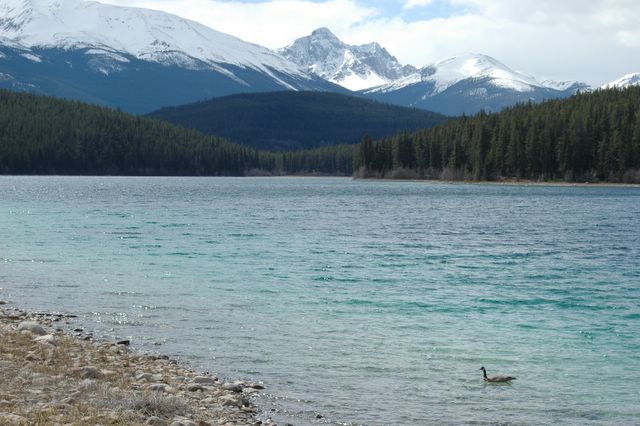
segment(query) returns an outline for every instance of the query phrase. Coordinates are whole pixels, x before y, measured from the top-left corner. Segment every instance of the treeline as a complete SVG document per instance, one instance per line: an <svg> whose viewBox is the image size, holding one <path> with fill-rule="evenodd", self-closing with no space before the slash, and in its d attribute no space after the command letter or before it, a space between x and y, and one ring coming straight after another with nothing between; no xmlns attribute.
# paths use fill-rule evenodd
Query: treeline
<svg viewBox="0 0 640 426"><path fill-rule="evenodd" d="M453 119L446 124L412 133L404 133L374 142L366 136L359 146L354 159L354 169L358 177L416 178L454 180L498 180L514 178L535 180L598 181L640 183L640 86L623 89L612 89L580 94L567 99L548 101L541 104L530 103L513 107L496 114L480 113L472 117Z"/></svg>
<svg viewBox="0 0 640 426"><path fill-rule="evenodd" d="M107 108L70 101L0 90L0 174L126 175L198 175L219 176L307 174L352 175L353 146L341 146L288 153L276 153L260 151L192 130L181 128L158 120L130 115Z"/></svg>

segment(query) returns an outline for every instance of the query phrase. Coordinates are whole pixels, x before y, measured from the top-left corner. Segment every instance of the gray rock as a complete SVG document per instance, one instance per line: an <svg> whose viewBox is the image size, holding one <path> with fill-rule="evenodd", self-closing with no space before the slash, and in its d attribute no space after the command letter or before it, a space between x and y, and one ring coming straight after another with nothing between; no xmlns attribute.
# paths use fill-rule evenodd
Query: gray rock
<svg viewBox="0 0 640 426"><path fill-rule="evenodd" d="M166 422L158 417L155 416L149 417L145 423L146 425L155 426L166 426Z"/></svg>
<svg viewBox="0 0 640 426"><path fill-rule="evenodd" d="M260 383L256 383L252 382L247 384L246 387L251 388L257 390L261 390L265 389L264 385Z"/></svg>
<svg viewBox="0 0 640 426"><path fill-rule="evenodd" d="M194 421L187 419L174 419L174 421L169 425L172 426L197 426L197 425Z"/></svg>
<svg viewBox="0 0 640 426"><path fill-rule="evenodd" d="M243 386L244 385L238 382L230 383L228 382L223 384L223 389L229 391L233 392L238 393L242 392Z"/></svg>
<svg viewBox="0 0 640 426"><path fill-rule="evenodd" d="M45 344L49 344L55 346L59 345L58 344L58 338L55 336L51 334L45 334L47 335L40 336L34 339L36 342Z"/></svg>
<svg viewBox="0 0 640 426"><path fill-rule="evenodd" d="M241 407L243 404L242 398L240 398L234 395L223 395L219 397L219 401L222 405L223 406L230 406Z"/></svg>
<svg viewBox="0 0 640 426"><path fill-rule="evenodd" d="M70 372L72 375L77 376L83 379L101 379L105 376L103 372L99 369L95 367L89 366L85 366L83 367L76 367L71 369Z"/></svg>
<svg viewBox="0 0 640 426"><path fill-rule="evenodd" d="M136 376L136 380L139 381L152 381L153 377L151 373L141 373Z"/></svg>
<svg viewBox="0 0 640 426"><path fill-rule="evenodd" d="M148 389L152 391L162 392L169 393L174 393L175 391L172 387L166 384L162 383L157 383L149 385Z"/></svg>
<svg viewBox="0 0 640 426"><path fill-rule="evenodd" d="M217 378L213 377L203 376L197 376L193 379L193 383L195 383L207 385L212 385L216 383L217 382Z"/></svg>
<svg viewBox="0 0 640 426"><path fill-rule="evenodd" d="M42 336L42 335L46 335L47 333L42 326L38 323L34 321L22 321L18 326L17 330L20 331L28 331L34 334Z"/></svg>
<svg viewBox="0 0 640 426"><path fill-rule="evenodd" d="M202 385L196 383L188 384L186 389L191 392L202 391L204 391L204 389Z"/></svg>

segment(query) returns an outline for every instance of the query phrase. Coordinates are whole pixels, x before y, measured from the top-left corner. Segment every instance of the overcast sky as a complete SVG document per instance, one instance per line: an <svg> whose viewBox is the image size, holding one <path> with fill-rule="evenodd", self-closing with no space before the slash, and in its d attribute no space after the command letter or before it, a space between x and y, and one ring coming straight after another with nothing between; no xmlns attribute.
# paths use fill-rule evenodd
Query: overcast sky
<svg viewBox="0 0 640 426"><path fill-rule="evenodd" d="M282 47L320 27L327 27L346 43L357 44L377 41L404 64L423 66L444 58L467 52L483 53L494 57L514 69L533 75L538 79L579 80L596 86L632 72L640 72L640 0L361 0L100 0L106 3L143 7L162 10L200 22L215 29L270 48Z"/></svg>

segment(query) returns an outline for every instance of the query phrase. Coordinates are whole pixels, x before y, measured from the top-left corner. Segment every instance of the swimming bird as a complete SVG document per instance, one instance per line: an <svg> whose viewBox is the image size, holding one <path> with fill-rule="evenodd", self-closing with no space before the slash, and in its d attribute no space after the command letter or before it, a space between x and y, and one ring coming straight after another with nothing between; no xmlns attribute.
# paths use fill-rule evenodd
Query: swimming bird
<svg viewBox="0 0 640 426"><path fill-rule="evenodd" d="M509 382L516 379L516 377L509 376L505 376L501 375L488 377L487 374L486 370L484 366L483 366L479 369L483 371L484 379L485 381L495 383L504 383Z"/></svg>

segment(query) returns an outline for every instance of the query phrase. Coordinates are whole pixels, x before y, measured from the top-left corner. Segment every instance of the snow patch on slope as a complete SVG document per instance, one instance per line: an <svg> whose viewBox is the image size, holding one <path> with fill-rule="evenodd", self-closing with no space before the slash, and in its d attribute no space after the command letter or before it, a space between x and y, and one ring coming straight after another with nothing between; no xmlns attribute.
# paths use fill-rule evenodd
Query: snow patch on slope
<svg viewBox="0 0 640 426"><path fill-rule="evenodd" d="M30 53L24 53L19 56L21 56L33 62L41 63L42 61L42 59L38 56L34 54Z"/></svg>
<svg viewBox="0 0 640 426"><path fill-rule="evenodd" d="M105 57L113 60L119 62L125 63L129 63L130 61L129 59L117 53L111 51L99 49L89 49L84 53L88 55L93 55Z"/></svg>
<svg viewBox="0 0 640 426"><path fill-rule="evenodd" d="M371 73L365 75L353 74L343 77L340 81L333 79L329 81L340 85L351 90L356 91L362 90L373 87L379 86L388 82L387 80L381 77L375 73L371 72Z"/></svg>
<svg viewBox="0 0 640 426"><path fill-rule="evenodd" d="M576 81L565 81L549 80L545 80L541 82L543 86L557 90L562 91L566 90L579 83Z"/></svg>

